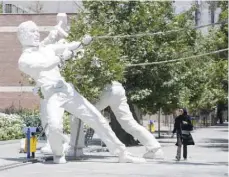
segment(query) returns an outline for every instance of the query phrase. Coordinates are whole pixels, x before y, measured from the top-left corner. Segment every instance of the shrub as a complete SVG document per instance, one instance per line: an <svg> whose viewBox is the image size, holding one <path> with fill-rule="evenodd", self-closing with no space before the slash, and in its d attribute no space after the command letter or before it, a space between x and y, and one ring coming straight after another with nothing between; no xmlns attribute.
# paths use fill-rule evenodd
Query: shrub
<svg viewBox="0 0 229 177"><path fill-rule="evenodd" d="M0 141L7 140L18 139L26 137L23 131L23 128L28 126L32 127L36 127L41 125L40 117L39 115L39 111L29 111L28 110L24 111L18 112L18 114L8 114L0 113ZM69 114L65 113L63 118L64 120L64 132L67 134L71 133L70 132L70 125Z"/></svg>

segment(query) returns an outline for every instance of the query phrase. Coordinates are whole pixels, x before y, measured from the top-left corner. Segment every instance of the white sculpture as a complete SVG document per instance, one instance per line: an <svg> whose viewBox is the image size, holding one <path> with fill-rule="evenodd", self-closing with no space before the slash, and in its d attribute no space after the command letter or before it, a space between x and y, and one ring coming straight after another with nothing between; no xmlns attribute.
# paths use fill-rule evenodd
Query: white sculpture
<svg viewBox="0 0 229 177"><path fill-rule="evenodd" d="M114 113L117 119L117 120L125 131L130 134L135 138L139 140L141 144L142 144L146 147L146 151L147 151L143 156L144 158L155 159L163 159L164 157L163 152L159 143L151 133L145 128L139 124L138 124L136 120L134 119L129 107L125 93L125 89L123 88L122 84L116 81L111 82L113 83L107 85L104 89L98 101L95 106L98 110L103 111L106 107L110 106L110 107ZM78 135L74 132L71 132L71 139L73 139Z"/></svg>
<svg viewBox="0 0 229 177"><path fill-rule="evenodd" d="M66 15L64 14L58 14L57 17L57 26L55 26L54 30L51 30L48 36L42 41L41 40L41 45L45 46L50 44L54 44L58 42L58 40L59 40L66 36L67 37L66 35L63 35L61 28L63 29L67 29L67 22L65 18L62 18ZM48 127L49 129L47 122L48 124L46 117L47 116L46 109L46 100L42 99L40 101L40 115L42 126L43 128L44 126L47 130L45 131L48 132ZM45 146L41 148L41 152L48 153L51 149L48 139L47 142ZM63 130L63 120L62 118L59 122L59 128ZM64 114L64 108L60 108L59 110L61 115ZM36 95L40 87L35 87L34 91ZM66 146L69 143L66 143L65 145ZM68 147L65 147L65 148L66 149Z"/></svg>
<svg viewBox="0 0 229 177"><path fill-rule="evenodd" d="M83 148L85 147L84 140L83 123L77 118L76 118L72 115L71 115L70 119L70 123L71 135L72 133L71 139L64 144L65 153L66 155L74 158L75 157L79 157L84 155L83 152ZM50 31L49 35L41 42L43 46L44 45L53 44L55 43L64 44L69 42L64 38L68 36L67 17L68 16L64 13L58 13L57 16L57 25L54 30ZM42 126L44 127L45 126L47 122L45 121L46 119L43 120L43 116L45 119L46 115L45 110L45 106L46 104L44 100L42 100L40 105L41 115ZM48 140L44 147L41 148L41 152L45 154L52 154L52 151L49 143ZM77 58L80 59L83 57L84 49L79 49L81 55L80 56L78 52ZM63 123L64 122L60 121L60 127L63 127ZM63 107L62 110L61 111L61 107L59 111L64 112L64 111ZM88 41L84 41L84 43L88 43ZM83 38L86 39L88 38Z"/></svg>
<svg viewBox="0 0 229 177"><path fill-rule="evenodd" d="M134 157L127 152L124 144L122 144L111 129L109 125L101 114L95 107L76 91L72 85L66 82L59 72L58 64L70 58L72 54L71 50L75 50L83 43L79 42L73 42L66 44L52 44L45 46L40 45L40 36L37 25L33 21L28 21L20 24L18 28L18 38L23 47L23 52L18 62L19 68L21 71L33 78L36 82L37 86L41 87L41 91L46 102L47 121L49 125L49 128L46 132L54 157L54 163L66 163L63 145L67 138L63 134L62 129L59 125L59 123L63 117L58 110L62 107L67 111L83 120L87 124L94 129L104 142L112 153L119 155L119 162L146 162L143 158ZM62 58L57 56L63 54Z"/></svg>
<svg viewBox="0 0 229 177"><path fill-rule="evenodd" d="M153 134L152 134L145 128L138 123L134 118L130 110L125 93L125 89L123 88L122 84L116 81L111 82L113 83L107 85L104 89L98 101L95 106L100 112L109 106L110 106L115 115L117 120L125 131L130 134L135 138L139 140L141 144L145 146L147 152L143 155L144 158L155 159L163 159L164 157L163 152L159 143L155 138ZM77 130L73 130L75 131L71 131L71 140L70 142L75 139L76 139L77 134ZM74 149L74 143L70 143L70 149ZM78 136L82 136L80 133ZM76 156L78 155L77 153Z"/></svg>
<svg viewBox="0 0 229 177"><path fill-rule="evenodd" d="M66 155L71 157L71 158L83 156L83 148L85 147L84 140L83 123L72 115L70 117L70 121L71 139L64 144L65 153ZM50 31L49 35L41 42L43 46L50 44L58 43L65 44L63 43L68 43L65 39L68 35L67 19L67 15L64 13L58 13L57 16L57 24L54 29ZM46 104L44 100L42 100L40 105L41 119L42 124L43 128L45 126L47 122L45 118L46 116L45 110ZM45 154L52 154L52 151L49 143L47 140L47 143L41 148L41 152ZM77 57L79 59L83 57L84 50L83 49L80 51L81 55L78 54ZM92 63L94 65L98 67L98 63L95 58ZM59 127L63 127L63 123L61 120L59 123ZM63 114L64 110L62 107L62 111L60 107L61 114Z"/></svg>
<svg viewBox="0 0 229 177"><path fill-rule="evenodd" d="M145 128L139 124L137 122L134 118L130 110L125 93L125 89L123 88L122 84L116 81L111 82L113 83L107 85L104 89L101 95L99 100L96 104L95 106L98 110L103 111L106 107L110 106L110 107L114 113L117 120L125 131L130 134L135 138L139 140L141 144L143 144L146 148L147 152L145 153L143 157L146 158L159 159L163 158L163 153L161 149L161 147L159 143L151 133Z"/></svg>
<svg viewBox="0 0 229 177"><path fill-rule="evenodd" d="M134 119L129 107L125 93L125 89L123 88L122 84L116 81L115 81L111 83L113 84L108 84L104 89L102 93L99 101L95 105L97 109L101 111L107 107L110 106L120 124L125 131L130 134L141 142L146 148L146 152L143 157L148 158L154 158L152 159L159 158L159 159L163 158L163 153L160 145L153 135L142 126L137 123L135 119ZM78 142L79 147L83 147L83 143L82 139L83 135L82 130L78 132L77 130L78 126L78 124L71 122L71 134L70 147L68 153L71 157L73 154L73 149L75 149L76 142L76 137L79 136L81 141ZM102 67L98 63L96 57L95 62L97 64L93 64L97 67ZM82 155L82 153L79 153L78 156ZM59 23L58 19L57 17L57 22ZM66 18L67 20L67 16L65 16ZM47 149L47 151L51 151L49 150ZM66 29L66 27L63 28ZM59 16L61 15L56 15Z"/></svg>

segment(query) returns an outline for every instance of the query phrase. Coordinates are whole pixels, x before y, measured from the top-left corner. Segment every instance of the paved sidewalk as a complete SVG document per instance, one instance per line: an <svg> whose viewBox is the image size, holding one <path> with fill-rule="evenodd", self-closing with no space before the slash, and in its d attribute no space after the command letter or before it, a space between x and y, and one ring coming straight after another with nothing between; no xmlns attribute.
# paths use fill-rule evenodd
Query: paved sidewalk
<svg viewBox="0 0 229 177"><path fill-rule="evenodd" d="M91 157L80 161L71 161L66 164L53 164L50 162L44 163L26 164L14 168L1 171L1 167L8 164L12 164L17 162L21 162L20 158L24 157L27 155L18 153L19 143L0 145L0 177L39 177L43 176L54 177L62 177L66 176L71 177L145 177L195 177L199 176L204 177L224 177L228 176L228 126L216 126L207 128L195 130L192 134L196 144L197 145L188 147L188 161L183 161L177 162L174 160L176 149L175 143L176 139L166 138L160 140L162 147L166 157L164 161L159 161L149 160L148 163L142 164L125 164L117 163L118 158L110 155L109 152L85 153ZM128 150L137 155L141 156L144 154L145 150L143 146L136 147L129 147ZM37 155L40 155L38 151Z"/></svg>

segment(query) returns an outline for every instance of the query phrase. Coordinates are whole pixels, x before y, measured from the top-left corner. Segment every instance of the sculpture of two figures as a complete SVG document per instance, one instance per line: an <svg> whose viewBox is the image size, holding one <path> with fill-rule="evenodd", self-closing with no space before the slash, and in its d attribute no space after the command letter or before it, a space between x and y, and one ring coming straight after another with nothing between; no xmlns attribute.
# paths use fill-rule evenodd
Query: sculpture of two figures
<svg viewBox="0 0 229 177"><path fill-rule="evenodd" d="M66 14L58 14L57 16L58 24L55 29L56 30L51 31L47 38L40 42L40 36L37 25L31 21L27 21L20 24L18 28L18 38L23 48L23 51L18 62L19 69L24 73L28 75L34 79L36 83L36 87L40 88L44 98L41 101L41 116L42 126L48 125L45 131L54 159L54 163L66 163L65 155L78 155L71 153L75 145L76 144L71 142L75 140L78 133L79 135L77 120L79 124L78 118L95 130L95 131L106 145L111 153L118 155L120 163L138 163L145 162L145 158L162 158L162 151L160 145L153 135L135 121L129 108L124 89L121 83L115 81L107 85L102 94L99 101L93 106L89 101L76 91L71 83L67 83L61 75L59 66L75 56L77 50L82 49L83 46L90 44L93 38L89 36L85 36L82 41L76 41L68 42L63 38L67 37L67 18ZM145 146L147 151L144 155L143 158L134 156L126 150L125 146L116 136L105 119L100 112L102 110L108 106L110 106L119 122L125 131L132 135L137 139ZM63 133L63 116L65 110L74 116L71 117L71 136L70 141Z"/></svg>

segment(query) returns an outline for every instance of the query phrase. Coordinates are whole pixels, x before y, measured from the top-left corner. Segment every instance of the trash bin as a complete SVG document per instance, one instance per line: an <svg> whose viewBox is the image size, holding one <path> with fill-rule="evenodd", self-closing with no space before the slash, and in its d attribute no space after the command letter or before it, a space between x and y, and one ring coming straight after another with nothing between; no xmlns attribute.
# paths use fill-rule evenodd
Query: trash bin
<svg viewBox="0 0 229 177"><path fill-rule="evenodd" d="M35 135L34 136L32 132L32 137L30 139L30 151L31 153L36 152L37 146L37 138ZM27 139L25 139L25 145L24 152L27 152Z"/></svg>
<svg viewBox="0 0 229 177"><path fill-rule="evenodd" d="M151 119L148 126L148 128L151 133L155 132L155 126L153 121Z"/></svg>

